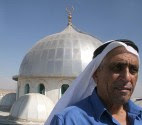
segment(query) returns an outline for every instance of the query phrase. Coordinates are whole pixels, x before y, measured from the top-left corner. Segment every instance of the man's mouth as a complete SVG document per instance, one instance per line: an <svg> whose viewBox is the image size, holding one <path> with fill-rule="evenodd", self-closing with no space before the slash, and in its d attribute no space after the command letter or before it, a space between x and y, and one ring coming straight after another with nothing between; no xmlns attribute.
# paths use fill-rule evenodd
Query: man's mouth
<svg viewBox="0 0 142 125"><path fill-rule="evenodd" d="M116 90L122 93L126 93L131 91L132 89L132 88L128 86L124 86L122 87L115 87Z"/></svg>
<svg viewBox="0 0 142 125"><path fill-rule="evenodd" d="M129 87L120 87L115 89L122 90L131 90L131 88Z"/></svg>

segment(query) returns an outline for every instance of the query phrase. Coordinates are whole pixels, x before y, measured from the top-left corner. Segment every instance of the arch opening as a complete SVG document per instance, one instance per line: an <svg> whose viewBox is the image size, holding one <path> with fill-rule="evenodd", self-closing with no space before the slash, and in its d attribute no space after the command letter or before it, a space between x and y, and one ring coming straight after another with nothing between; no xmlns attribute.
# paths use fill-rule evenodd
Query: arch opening
<svg viewBox="0 0 142 125"><path fill-rule="evenodd" d="M39 84L38 91L39 93L45 95L45 86L43 84Z"/></svg>
<svg viewBox="0 0 142 125"><path fill-rule="evenodd" d="M25 85L25 89L24 93L27 94L30 92L30 88L29 84L27 84Z"/></svg>
<svg viewBox="0 0 142 125"><path fill-rule="evenodd" d="M68 88L70 86L67 84L63 84L61 87L61 95L63 95Z"/></svg>

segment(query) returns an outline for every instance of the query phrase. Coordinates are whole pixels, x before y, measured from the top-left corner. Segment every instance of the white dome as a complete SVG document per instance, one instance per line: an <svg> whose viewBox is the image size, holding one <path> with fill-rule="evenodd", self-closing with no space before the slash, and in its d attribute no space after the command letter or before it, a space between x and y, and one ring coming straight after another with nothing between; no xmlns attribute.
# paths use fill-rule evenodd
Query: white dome
<svg viewBox="0 0 142 125"><path fill-rule="evenodd" d="M73 76L77 76L83 71L86 66L91 60L95 49L102 44L102 42L94 37L81 32L76 30L70 25L68 25L64 31L46 37L37 42L37 43L25 56L21 64L19 72L19 76L43 76L41 77L48 76Z"/></svg>
<svg viewBox="0 0 142 125"><path fill-rule="evenodd" d="M44 95L37 93L30 93L28 94L27 94L19 98L13 105L10 112L9 118L15 120L31 122L45 122L48 117L54 106L53 102L47 97Z"/></svg>

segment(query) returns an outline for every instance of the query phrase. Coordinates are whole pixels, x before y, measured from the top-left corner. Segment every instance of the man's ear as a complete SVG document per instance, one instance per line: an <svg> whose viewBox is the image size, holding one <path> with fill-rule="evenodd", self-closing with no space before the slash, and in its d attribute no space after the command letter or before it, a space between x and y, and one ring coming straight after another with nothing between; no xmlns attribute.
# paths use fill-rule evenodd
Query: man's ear
<svg viewBox="0 0 142 125"><path fill-rule="evenodd" d="M98 72L96 70L93 75L93 78L96 83L97 83L98 76Z"/></svg>

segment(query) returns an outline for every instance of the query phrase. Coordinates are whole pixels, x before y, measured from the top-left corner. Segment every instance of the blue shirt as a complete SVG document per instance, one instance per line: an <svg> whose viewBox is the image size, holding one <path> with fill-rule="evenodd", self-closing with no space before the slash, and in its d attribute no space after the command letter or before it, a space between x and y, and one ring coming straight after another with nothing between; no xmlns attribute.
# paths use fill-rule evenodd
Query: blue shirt
<svg viewBox="0 0 142 125"><path fill-rule="evenodd" d="M96 93L96 91L94 91L91 96L90 96L76 104L72 106L68 107L62 112L54 116L51 122L51 125L120 125L120 123L112 117L110 113L107 110L99 98ZM131 101L129 100L127 104L126 103L126 108L128 115L129 120L131 124L132 125L142 125L142 108L141 108L136 105Z"/></svg>

